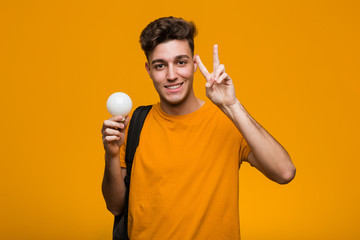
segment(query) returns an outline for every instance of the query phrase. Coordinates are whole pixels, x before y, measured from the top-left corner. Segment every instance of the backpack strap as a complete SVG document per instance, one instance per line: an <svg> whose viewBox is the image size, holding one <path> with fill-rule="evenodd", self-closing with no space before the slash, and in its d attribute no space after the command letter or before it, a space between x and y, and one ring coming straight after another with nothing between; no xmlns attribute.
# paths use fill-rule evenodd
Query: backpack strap
<svg viewBox="0 0 360 240"><path fill-rule="evenodd" d="M125 160L127 168L127 175L125 178L125 183L130 183L130 179L133 159L138 145L141 131L146 117L148 113L152 107L152 105L147 105L149 106L141 106L136 109L133 114L130 122L127 137L127 144L126 149Z"/></svg>
<svg viewBox="0 0 360 240"><path fill-rule="evenodd" d="M127 137L125 159L127 171L127 174L124 180L126 188L125 197L125 204L123 213L117 216L115 216L113 232L113 240L129 240L127 232L129 198L130 184L132 164L133 160L139 141L141 131L146 117L148 113L152 107L152 105L148 105L146 106L141 106L136 109L133 114L130 121L129 126Z"/></svg>

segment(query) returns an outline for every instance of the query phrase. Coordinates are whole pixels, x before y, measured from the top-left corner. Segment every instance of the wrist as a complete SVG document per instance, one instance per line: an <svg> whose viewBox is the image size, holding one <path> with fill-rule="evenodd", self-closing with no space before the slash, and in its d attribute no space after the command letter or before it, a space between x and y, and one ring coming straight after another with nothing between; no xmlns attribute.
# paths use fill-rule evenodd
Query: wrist
<svg viewBox="0 0 360 240"><path fill-rule="evenodd" d="M120 157L120 154L119 153L115 154L111 154L106 152L105 155L105 161L108 162L118 161Z"/></svg>
<svg viewBox="0 0 360 240"><path fill-rule="evenodd" d="M229 116L229 115L233 115L233 113L237 111L242 108L243 108L243 107L239 100L237 99L235 99L235 101L233 103L225 105L225 104L221 106L219 106L219 107L225 114Z"/></svg>

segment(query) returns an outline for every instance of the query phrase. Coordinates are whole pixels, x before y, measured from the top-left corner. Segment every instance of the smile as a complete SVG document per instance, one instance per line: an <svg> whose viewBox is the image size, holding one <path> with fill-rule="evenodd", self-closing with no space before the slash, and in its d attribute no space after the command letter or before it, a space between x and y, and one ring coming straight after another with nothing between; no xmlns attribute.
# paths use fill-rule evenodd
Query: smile
<svg viewBox="0 0 360 240"><path fill-rule="evenodd" d="M170 90L178 90L183 84L184 83L180 83L179 84L168 86L166 86L164 87Z"/></svg>

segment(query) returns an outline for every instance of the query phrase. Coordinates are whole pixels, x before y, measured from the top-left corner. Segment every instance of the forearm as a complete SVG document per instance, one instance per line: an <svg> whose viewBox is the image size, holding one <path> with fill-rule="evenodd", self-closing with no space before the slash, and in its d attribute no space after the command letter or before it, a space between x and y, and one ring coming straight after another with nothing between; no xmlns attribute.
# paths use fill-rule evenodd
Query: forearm
<svg viewBox="0 0 360 240"><path fill-rule="evenodd" d="M123 211L125 200L125 191L126 189L123 176L122 175L120 163L118 156L114 157L110 157L105 154L105 167L103 180L102 185L102 190L103 194L107 207L107 209L115 215L119 214Z"/></svg>
<svg viewBox="0 0 360 240"><path fill-rule="evenodd" d="M295 168L287 152L266 130L251 117L238 100L235 104L227 107L220 107L223 112L231 119L243 136L250 147L254 158L251 163L270 179L279 183L286 183L292 180L295 174Z"/></svg>

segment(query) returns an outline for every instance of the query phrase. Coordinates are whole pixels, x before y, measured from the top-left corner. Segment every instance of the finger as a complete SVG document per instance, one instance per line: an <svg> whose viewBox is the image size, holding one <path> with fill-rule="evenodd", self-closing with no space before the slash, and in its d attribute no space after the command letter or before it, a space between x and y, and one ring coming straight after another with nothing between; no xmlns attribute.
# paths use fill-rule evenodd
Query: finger
<svg viewBox="0 0 360 240"><path fill-rule="evenodd" d="M120 123L116 121L110 120L105 120L103 124L103 128L102 132L103 131L107 128L120 129L124 128L124 123Z"/></svg>
<svg viewBox="0 0 360 240"><path fill-rule="evenodd" d="M123 121L124 121L124 117L122 116L114 116L110 118L108 119L110 120L118 122Z"/></svg>
<svg viewBox="0 0 360 240"><path fill-rule="evenodd" d="M215 71L214 69L214 80L217 81L218 81L219 78L221 74L225 73L225 66L222 64L221 63Z"/></svg>
<svg viewBox="0 0 360 240"><path fill-rule="evenodd" d="M213 84L214 86L215 81L208 81L205 85L206 88L212 88Z"/></svg>
<svg viewBox="0 0 360 240"><path fill-rule="evenodd" d="M218 46L216 43L213 47L213 71L215 71L218 67L220 63L218 55Z"/></svg>
<svg viewBox="0 0 360 240"><path fill-rule="evenodd" d="M211 74L210 75L209 79L205 85L206 88L211 88L215 83L214 76L213 78L213 73Z"/></svg>
<svg viewBox="0 0 360 240"><path fill-rule="evenodd" d="M126 115L125 120L123 123L125 127L126 129L126 127L129 123L130 122L130 118L131 117L127 116Z"/></svg>
<svg viewBox="0 0 360 240"><path fill-rule="evenodd" d="M202 62L199 56L197 54L195 59L198 66L202 74L206 79L207 81L209 78L210 74L207 69Z"/></svg>
<svg viewBox="0 0 360 240"><path fill-rule="evenodd" d="M106 136L104 139L104 141L109 142L120 140L120 137L118 136Z"/></svg>
<svg viewBox="0 0 360 240"><path fill-rule="evenodd" d="M106 128L104 132L104 136L119 136L119 138L121 134L120 131L109 128Z"/></svg>
<svg viewBox="0 0 360 240"><path fill-rule="evenodd" d="M227 73L223 73L216 82L220 84L227 79L228 79L228 74Z"/></svg>

